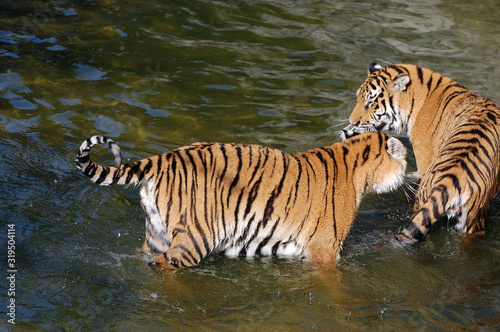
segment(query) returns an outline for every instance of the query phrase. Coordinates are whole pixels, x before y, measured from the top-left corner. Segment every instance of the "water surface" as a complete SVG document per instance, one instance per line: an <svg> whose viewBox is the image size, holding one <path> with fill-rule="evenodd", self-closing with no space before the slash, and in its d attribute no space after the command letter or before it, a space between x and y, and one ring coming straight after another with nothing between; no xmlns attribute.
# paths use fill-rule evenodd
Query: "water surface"
<svg viewBox="0 0 500 332"><path fill-rule="evenodd" d="M196 267L170 275L150 269L140 249L144 236L144 219L137 192L132 188L102 188L80 175L73 163L79 143L92 134L105 134L120 143L126 161L162 153L196 141L259 143L293 153L338 141L337 131L344 126L355 102L355 91L365 78L368 64L376 60L384 65L396 62L416 63L444 73L486 97L500 102L500 4L496 1L382 1L154 1L5 1L0 7L0 215L3 222L2 257L6 256L8 224L16 224L16 329L20 330L292 330L488 330L500 327L500 211L497 200L493 203L488 234L477 238L463 237L444 221L435 228L426 242L409 248L394 248L388 239L409 221L411 205L402 189L388 195L369 195L364 199L337 266L333 271L317 271L315 267L294 259L234 259L213 255ZM113 163L112 155L103 149L94 149L92 158L108 165ZM2 314L11 297L2 285ZM4 313L0 325L13 328ZM416 170L414 160L409 157L409 172Z"/></svg>

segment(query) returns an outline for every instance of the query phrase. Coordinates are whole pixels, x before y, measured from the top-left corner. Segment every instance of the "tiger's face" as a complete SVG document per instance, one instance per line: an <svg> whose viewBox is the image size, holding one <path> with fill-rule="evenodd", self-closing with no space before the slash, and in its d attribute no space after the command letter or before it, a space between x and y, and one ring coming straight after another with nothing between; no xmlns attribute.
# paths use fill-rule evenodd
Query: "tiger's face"
<svg viewBox="0 0 500 332"><path fill-rule="evenodd" d="M359 133L370 131L382 131L387 130L398 133L403 132L405 127L400 106L405 95L407 86L409 85L410 80L408 75L404 73L396 73L386 70L377 64L374 63L369 66L369 74L366 80L357 91L357 102L349 118L350 124L345 130L344 134L347 138Z"/></svg>

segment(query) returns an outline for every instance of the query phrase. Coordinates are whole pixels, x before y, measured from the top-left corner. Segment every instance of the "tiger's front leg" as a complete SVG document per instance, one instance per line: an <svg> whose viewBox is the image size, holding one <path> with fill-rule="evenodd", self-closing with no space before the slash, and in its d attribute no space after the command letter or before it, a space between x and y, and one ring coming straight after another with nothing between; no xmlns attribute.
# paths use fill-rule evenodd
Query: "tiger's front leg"
<svg viewBox="0 0 500 332"><path fill-rule="evenodd" d="M193 257L188 249L184 246L180 244L173 244L168 250L161 254L153 257L149 264L150 266L164 268L174 270L179 268L192 266L198 264L199 261Z"/></svg>
<svg viewBox="0 0 500 332"><path fill-rule="evenodd" d="M206 245L200 245L196 237L191 233L189 229L182 229L176 228L173 235L172 242L168 249L160 255L154 256L152 260L149 263L150 266L164 268L174 270L179 268L197 265L201 260L209 254L211 250L208 246L206 241L200 241Z"/></svg>
<svg viewBox="0 0 500 332"><path fill-rule="evenodd" d="M318 239L320 240L315 240L308 244L307 248L305 252L305 260L309 262L314 263L325 268L332 268L340 256L341 242L328 240L329 239Z"/></svg>
<svg viewBox="0 0 500 332"><path fill-rule="evenodd" d="M160 255L154 256L152 260L149 262L149 266L163 268L171 270L174 270L183 267L196 265L192 263L187 265L184 261L181 265L181 261L177 258L178 256L169 252L172 250L167 250L167 251Z"/></svg>

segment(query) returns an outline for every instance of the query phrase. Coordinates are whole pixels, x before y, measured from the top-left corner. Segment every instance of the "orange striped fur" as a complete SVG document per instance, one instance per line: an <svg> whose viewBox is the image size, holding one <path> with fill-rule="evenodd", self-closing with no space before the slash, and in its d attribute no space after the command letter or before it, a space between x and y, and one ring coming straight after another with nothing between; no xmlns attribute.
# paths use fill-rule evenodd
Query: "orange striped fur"
<svg viewBox="0 0 500 332"><path fill-rule="evenodd" d="M143 246L145 252L158 254L150 264L173 269L195 265L212 252L223 252L229 256L295 256L325 266L330 266L337 260L342 243L348 234L363 194L370 191L386 192L397 187L402 181L406 164L405 159L406 150L399 140L380 133L369 133L329 146L295 154L256 145L209 143L197 143L166 153L128 164L122 165L120 149L112 140L101 136L94 136L83 142L76 160L77 167L94 182L104 185L121 184L140 184L141 202L146 215L146 239ZM108 146L115 155L117 167L105 167L95 164L89 157L91 147L97 144Z"/></svg>
<svg viewBox="0 0 500 332"><path fill-rule="evenodd" d="M446 216L457 220L456 229L472 234L480 234L485 232L489 205L500 189L500 109L496 103L477 94L458 84L450 78L426 68L407 64L397 64L384 67L374 63L369 66L368 77L357 92L357 103L349 119L351 124L347 129L356 132L362 132L375 129L407 133L412 143L420 179L410 224L397 236L400 241L411 242L424 239L433 224L441 217Z"/></svg>

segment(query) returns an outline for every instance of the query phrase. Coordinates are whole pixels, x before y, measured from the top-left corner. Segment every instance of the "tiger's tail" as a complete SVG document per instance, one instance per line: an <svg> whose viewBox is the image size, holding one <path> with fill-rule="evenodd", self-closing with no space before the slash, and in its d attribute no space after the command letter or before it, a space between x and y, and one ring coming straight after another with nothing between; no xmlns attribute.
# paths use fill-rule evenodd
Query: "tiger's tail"
<svg viewBox="0 0 500 332"><path fill-rule="evenodd" d="M105 186L116 184L124 185L129 184L137 184L144 178L149 169L148 167L141 166L142 161L138 161L130 164L122 165L122 161L121 150L117 144L111 139L99 135L95 135L84 141L79 148L79 152L75 160L77 168L81 170L83 174L89 177L92 182ZM108 147L113 153L115 160L115 167L102 166L95 163L90 159L90 151L92 147L99 144ZM152 161L146 160L150 163Z"/></svg>

